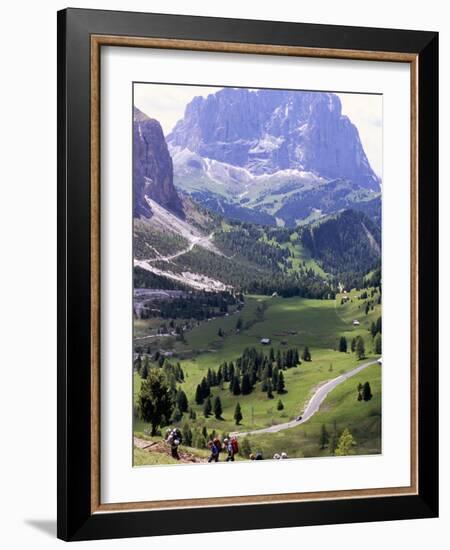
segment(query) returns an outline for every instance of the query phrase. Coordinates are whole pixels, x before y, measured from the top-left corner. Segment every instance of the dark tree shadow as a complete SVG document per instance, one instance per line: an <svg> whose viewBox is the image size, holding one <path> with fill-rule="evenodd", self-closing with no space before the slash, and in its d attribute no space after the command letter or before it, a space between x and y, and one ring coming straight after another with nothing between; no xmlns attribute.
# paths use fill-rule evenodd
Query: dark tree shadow
<svg viewBox="0 0 450 550"><path fill-rule="evenodd" d="M51 537L56 538L56 531L57 533L56 524L56 519L26 519L24 523L34 528Z"/></svg>

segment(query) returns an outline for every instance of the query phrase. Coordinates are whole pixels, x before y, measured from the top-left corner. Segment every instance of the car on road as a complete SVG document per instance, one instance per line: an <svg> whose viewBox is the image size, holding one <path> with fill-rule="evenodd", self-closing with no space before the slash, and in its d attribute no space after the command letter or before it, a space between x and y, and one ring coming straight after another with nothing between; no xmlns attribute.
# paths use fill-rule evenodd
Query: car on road
<svg viewBox="0 0 450 550"><path fill-rule="evenodd" d="M298 421L302 420L302 416L301 415L297 417L296 420L297 421Z"/></svg>

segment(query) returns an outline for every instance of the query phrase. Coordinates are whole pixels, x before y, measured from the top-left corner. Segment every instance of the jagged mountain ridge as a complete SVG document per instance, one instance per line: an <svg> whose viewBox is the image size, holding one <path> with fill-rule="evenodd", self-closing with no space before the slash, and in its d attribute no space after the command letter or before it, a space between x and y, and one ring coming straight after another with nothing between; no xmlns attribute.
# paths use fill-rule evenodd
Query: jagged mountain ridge
<svg viewBox="0 0 450 550"><path fill-rule="evenodd" d="M270 174L287 169L311 172L329 179L343 178L374 191L380 191L380 181L372 169L362 146L357 129L347 116L343 115L339 97L334 93L255 89L225 88L205 97L196 97L187 105L183 119L178 122L167 138L169 147L181 150L185 148L203 157L246 169L255 175Z"/></svg>
<svg viewBox="0 0 450 550"><path fill-rule="evenodd" d="M340 212L335 219L348 218L344 226L344 239L350 246L339 247L343 243L330 239L331 248L310 246L307 239L296 244L296 231L288 229L280 242L272 240L271 232L279 230L263 227L271 224L265 219L248 219L249 223L229 222L230 212L222 212L222 216L212 215L193 202L185 195L180 195L174 186L172 161L159 123L135 108L134 119L134 169L133 173L135 226L134 233L135 267L153 276L168 278L173 283L198 289L218 291L230 288L240 288L250 292L270 292L281 289L286 295L325 296L332 292L331 280L304 267L293 269L292 258L296 247L309 248L311 257L316 258L332 273L338 273L338 269L330 261L329 255L343 254L355 273L362 275L365 268L376 264L379 257L373 247L375 231L364 214ZM363 243L363 248L368 254L369 262L351 262L351 256L355 251L354 241ZM297 172L305 178L304 189L314 190L323 185L330 185L322 179L309 180L308 174ZM296 182L283 181L279 191L289 195L289 186ZM316 227L327 227L325 223L310 228L311 235L315 238ZM286 247L286 236L294 248ZM257 209L247 208L248 211L258 215ZM342 234L341 225L336 228L336 234ZM363 227L371 228L361 235ZM357 233L354 239L351 233L354 228ZM299 236L308 234L300 231Z"/></svg>
<svg viewBox="0 0 450 550"><path fill-rule="evenodd" d="M140 217L151 218L152 212L146 199L147 195L158 203L181 217L184 217L182 202L173 184L173 164L160 123L156 120L151 118L135 107L133 121L133 184L134 200L133 211L134 217Z"/></svg>

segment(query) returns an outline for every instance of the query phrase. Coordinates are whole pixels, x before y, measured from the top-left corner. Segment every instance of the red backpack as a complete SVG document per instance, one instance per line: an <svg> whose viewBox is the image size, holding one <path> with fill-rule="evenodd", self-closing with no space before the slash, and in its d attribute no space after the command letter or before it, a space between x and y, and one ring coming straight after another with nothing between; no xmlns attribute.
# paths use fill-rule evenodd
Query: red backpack
<svg viewBox="0 0 450 550"><path fill-rule="evenodd" d="M238 443L237 438L234 437L231 439L231 443L234 455L235 454L237 454L239 449L238 447Z"/></svg>

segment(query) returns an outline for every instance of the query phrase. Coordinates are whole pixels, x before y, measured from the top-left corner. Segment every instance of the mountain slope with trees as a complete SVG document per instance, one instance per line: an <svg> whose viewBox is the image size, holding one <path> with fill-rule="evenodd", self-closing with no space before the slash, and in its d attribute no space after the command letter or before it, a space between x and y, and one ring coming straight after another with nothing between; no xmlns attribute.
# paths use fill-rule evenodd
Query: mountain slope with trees
<svg viewBox="0 0 450 550"><path fill-rule="evenodd" d="M303 228L300 234L301 242L320 263L325 271L334 275L346 286L351 288L355 278L359 278L379 266L381 259L381 230L364 213L353 210L346 210L338 214L311 224Z"/></svg>

